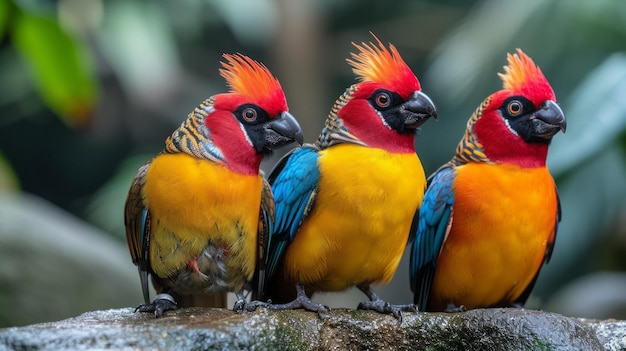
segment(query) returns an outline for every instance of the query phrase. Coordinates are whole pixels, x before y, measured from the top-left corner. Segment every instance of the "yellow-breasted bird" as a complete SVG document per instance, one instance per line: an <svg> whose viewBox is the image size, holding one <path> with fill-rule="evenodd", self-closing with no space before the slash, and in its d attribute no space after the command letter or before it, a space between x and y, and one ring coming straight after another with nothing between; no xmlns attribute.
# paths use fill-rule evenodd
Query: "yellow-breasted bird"
<svg viewBox="0 0 626 351"><path fill-rule="evenodd" d="M310 295L317 291L340 291L356 285L370 300L360 303L359 308L400 315L400 311L414 311L414 305L392 305L380 298L371 287L372 283L389 283L396 270L408 240L412 220L421 201L419 194L425 191L425 173L414 148L414 136L416 129L430 117L436 115L436 109L429 97L421 91L420 83L393 45L388 48L375 37L376 43L353 44L360 51L347 60L360 82L349 87L337 100L315 145L306 145L290 153L280 161L269 176L276 202L276 219L270 240L267 287L264 297L281 304L269 305L270 309L303 308L314 311L326 311L327 307L310 301Z"/></svg>
<svg viewBox="0 0 626 351"><path fill-rule="evenodd" d="M263 156L273 149L294 141L302 144L303 136L300 126L289 112L284 93L278 81L264 65L241 54L225 54L220 73L230 87L229 92L212 96L195 109L182 124L166 141L164 150L141 167L132 182L125 207L125 221L127 240L132 259L139 269L145 304L138 306L140 312L154 312L158 318L165 311L179 307L202 306L224 307L226 291L236 292L238 299L234 310L245 310L244 286L251 283L256 273L255 286L247 286L252 290L261 289L267 242L274 211L274 204L270 187L258 172ZM154 301L150 302L148 290L148 275L152 275L152 282L158 294Z"/></svg>
<svg viewBox="0 0 626 351"><path fill-rule="evenodd" d="M508 306L523 306L531 292L542 266L550 259L561 215L559 200L555 183L546 166L548 148L553 135L566 129L566 119L556 100L553 90L541 71L528 56L518 49L516 54L508 54L508 64L501 75L504 88L487 97L470 118L464 136L458 145L454 157L431 176L417 222L417 230L411 252L410 271L414 300L421 310L438 311L452 311L485 307Z"/></svg>

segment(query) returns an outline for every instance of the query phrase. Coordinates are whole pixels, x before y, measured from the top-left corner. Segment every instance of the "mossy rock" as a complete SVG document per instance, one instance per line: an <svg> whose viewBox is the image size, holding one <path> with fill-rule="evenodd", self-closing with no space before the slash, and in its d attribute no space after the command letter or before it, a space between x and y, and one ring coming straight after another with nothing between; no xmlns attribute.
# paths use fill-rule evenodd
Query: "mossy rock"
<svg viewBox="0 0 626 351"><path fill-rule="evenodd" d="M194 308L167 312L159 319L148 313L134 313L132 308L90 312L63 321L0 329L0 350L61 350L106 349L141 350L150 349L175 350L234 350L238 349L271 350L589 350L621 349L626 346L625 322L613 321L604 322L577 320L552 313L517 309L482 309L459 313L405 313L401 322L391 316L369 311L338 309L320 315L303 311L270 311L262 308L253 313L237 314L226 309ZM595 332L600 330L611 330L613 334L605 333L600 338Z"/></svg>

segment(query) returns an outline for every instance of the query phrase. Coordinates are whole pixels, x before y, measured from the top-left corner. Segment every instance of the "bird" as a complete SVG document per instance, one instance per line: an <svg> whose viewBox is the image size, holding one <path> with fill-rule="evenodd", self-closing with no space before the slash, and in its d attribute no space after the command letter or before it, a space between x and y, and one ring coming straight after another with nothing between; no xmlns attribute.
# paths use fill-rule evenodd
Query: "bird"
<svg viewBox="0 0 626 351"><path fill-rule="evenodd" d="M163 151L141 166L132 181L125 205L124 214L127 241L132 261L138 268L145 303L136 308L141 312L153 312L158 318L166 311L182 307L203 306L226 307L226 292L236 292L237 298L234 309L240 311L246 310L245 287L253 291L261 288L268 236L274 212L274 202L270 186L260 173L260 164L264 156L276 149L295 141L302 145L303 133L296 119L289 113L285 95L279 82L263 64L244 55L238 54L224 54L219 71L229 86L228 92L213 95L196 107L166 141ZM157 293L155 300L150 303L147 276L151 276L153 285Z"/></svg>
<svg viewBox="0 0 626 351"><path fill-rule="evenodd" d="M309 299L313 293L320 291L341 291L356 285L370 300L359 303L358 308L393 314L398 317L402 311L414 311L414 305L391 305L376 294L371 285L388 283L395 273L408 240L411 223L421 201L420 192L424 193L426 177L420 160L414 148L414 136L417 129L432 116L437 117L435 105L421 89L420 82L391 43L388 48L373 34L375 42L352 44L359 50L346 59L359 81L348 87L335 103L316 142L292 150L275 165L268 178L275 196L275 220L270 238L265 297L272 301L268 309L304 309L321 313L330 309Z"/></svg>
<svg viewBox="0 0 626 351"><path fill-rule="evenodd" d="M507 64L499 75L504 87L487 97L478 107L469 119L465 132L451 160L444 164L428 178L428 186L416 221L417 225L412 237L409 268L411 288L414 294L414 302L421 311L463 311L469 309L495 307L523 307L531 292L541 269L551 258L561 214L560 202L555 182L546 165L547 152L553 136L566 130L566 118L556 99L554 91L539 67L520 48L514 53L507 54Z"/></svg>

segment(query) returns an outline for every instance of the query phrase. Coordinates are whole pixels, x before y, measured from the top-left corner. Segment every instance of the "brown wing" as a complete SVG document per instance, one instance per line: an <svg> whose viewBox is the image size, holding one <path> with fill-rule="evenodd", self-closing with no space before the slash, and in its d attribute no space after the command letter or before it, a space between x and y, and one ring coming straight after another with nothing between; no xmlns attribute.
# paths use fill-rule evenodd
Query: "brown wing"
<svg viewBox="0 0 626 351"><path fill-rule="evenodd" d="M150 268L149 259L149 250L150 216L148 211L144 204L142 194L142 190L146 180L146 174L152 160L150 160L140 167L132 182L126 201L124 211L124 220L126 232L126 237L129 250L133 263L138 266L145 303L150 303L147 276Z"/></svg>

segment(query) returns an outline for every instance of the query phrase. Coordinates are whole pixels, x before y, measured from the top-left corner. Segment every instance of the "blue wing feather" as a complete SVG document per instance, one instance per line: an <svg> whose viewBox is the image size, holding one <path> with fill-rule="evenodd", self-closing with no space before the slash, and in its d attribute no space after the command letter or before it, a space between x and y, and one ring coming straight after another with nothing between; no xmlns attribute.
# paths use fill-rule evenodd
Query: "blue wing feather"
<svg viewBox="0 0 626 351"><path fill-rule="evenodd" d="M433 176L425 193L417 221L417 227L410 258L410 268L411 287L414 293L414 301L418 306L419 310L424 311L426 307L439 254L448 232L451 221L454 201L453 184L455 177L455 171L451 168L444 168L437 171Z"/></svg>
<svg viewBox="0 0 626 351"><path fill-rule="evenodd" d="M320 175L318 164L319 155L315 146L304 146L293 151L280 160L268 178L272 187L275 204L275 222L269 240L268 265L266 275L266 282L272 278L284 253L288 243L293 240L299 227L310 211L315 196Z"/></svg>

